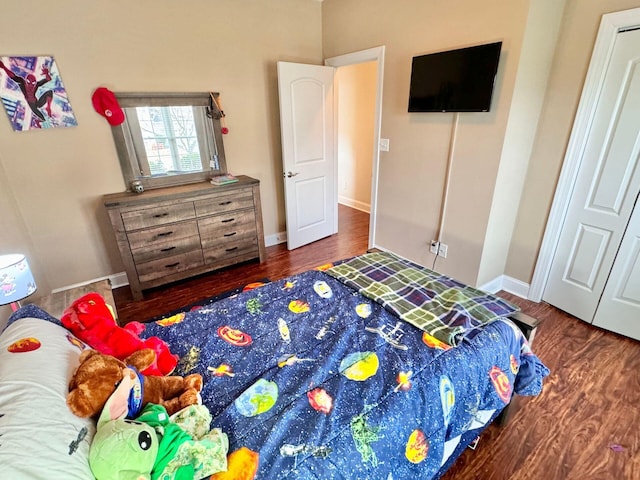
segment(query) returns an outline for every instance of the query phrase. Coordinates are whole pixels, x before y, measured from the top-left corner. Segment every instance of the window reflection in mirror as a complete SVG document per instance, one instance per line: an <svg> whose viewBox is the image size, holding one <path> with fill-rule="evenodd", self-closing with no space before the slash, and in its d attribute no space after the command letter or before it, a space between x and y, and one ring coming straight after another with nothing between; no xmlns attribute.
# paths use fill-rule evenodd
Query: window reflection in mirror
<svg viewBox="0 0 640 480"><path fill-rule="evenodd" d="M116 94L120 105L124 109L126 121L121 125L112 128L125 181L130 189L132 182L139 182L146 189L203 181L214 175L226 173L226 165L220 125L220 113L208 93L180 94L121 94Z"/></svg>

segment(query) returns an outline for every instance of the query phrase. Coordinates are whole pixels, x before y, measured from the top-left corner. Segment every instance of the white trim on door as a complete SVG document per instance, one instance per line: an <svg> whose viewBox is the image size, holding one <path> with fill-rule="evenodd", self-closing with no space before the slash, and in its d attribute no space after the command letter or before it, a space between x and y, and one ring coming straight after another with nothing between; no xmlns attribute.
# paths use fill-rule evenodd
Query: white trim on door
<svg viewBox="0 0 640 480"><path fill-rule="evenodd" d="M376 247L375 240L378 184L379 167L380 153L379 142L381 131L384 64L385 45L325 59L325 65L334 67L338 67L373 61L377 61L377 85L374 129L373 136L374 140L372 166L370 213L369 238L368 245L370 249ZM337 142L337 134L335 137Z"/></svg>
<svg viewBox="0 0 640 480"><path fill-rule="evenodd" d="M540 302L546 286L556 248L559 240L563 222L566 215L573 188L576 180L587 138L590 132L593 118L617 34L621 30L640 25L640 8L627 10L603 15L585 82L563 164L533 276L528 295L529 300Z"/></svg>

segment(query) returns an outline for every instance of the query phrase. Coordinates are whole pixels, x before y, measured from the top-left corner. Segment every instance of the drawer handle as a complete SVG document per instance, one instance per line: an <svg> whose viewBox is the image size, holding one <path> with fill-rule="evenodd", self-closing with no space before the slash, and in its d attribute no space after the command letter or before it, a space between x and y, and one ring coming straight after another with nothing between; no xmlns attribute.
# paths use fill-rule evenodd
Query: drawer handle
<svg viewBox="0 0 640 480"><path fill-rule="evenodd" d="M169 214L168 212L164 212L166 213L158 214L154 215L154 218L160 218L168 216Z"/></svg>
<svg viewBox="0 0 640 480"><path fill-rule="evenodd" d="M228 205L232 203L232 201L227 201L219 203L219 206L224 206Z"/></svg>
<svg viewBox="0 0 640 480"><path fill-rule="evenodd" d="M158 237L163 237L172 235L174 233L173 231L169 231L169 232L158 233L157 236Z"/></svg>
<svg viewBox="0 0 640 480"><path fill-rule="evenodd" d="M162 252L166 252L176 249L175 245L170 247L161 249L160 251Z"/></svg>
<svg viewBox="0 0 640 480"><path fill-rule="evenodd" d="M229 219L221 220L221 223L227 223L232 222L236 219L234 218Z"/></svg>
<svg viewBox="0 0 640 480"><path fill-rule="evenodd" d="M237 232L231 232L233 233L224 234L224 237L231 237L237 234Z"/></svg>
<svg viewBox="0 0 640 480"><path fill-rule="evenodd" d="M165 265L165 268L172 268L177 266L181 263L180 262L176 262L171 264Z"/></svg>
<svg viewBox="0 0 640 480"><path fill-rule="evenodd" d="M226 250L227 252L231 252L236 250L238 249L237 245L236 247L228 248Z"/></svg>

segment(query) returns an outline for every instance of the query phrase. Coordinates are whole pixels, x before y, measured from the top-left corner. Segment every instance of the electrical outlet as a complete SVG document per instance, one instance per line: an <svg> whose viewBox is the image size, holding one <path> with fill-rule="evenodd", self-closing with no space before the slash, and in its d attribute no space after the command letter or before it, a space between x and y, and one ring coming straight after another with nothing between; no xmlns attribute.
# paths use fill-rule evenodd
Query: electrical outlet
<svg viewBox="0 0 640 480"><path fill-rule="evenodd" d="M448 249L448 245L438 241L434 240L432 240L430 244L430 252L440 257L446 258L447 257Z"/></svg>

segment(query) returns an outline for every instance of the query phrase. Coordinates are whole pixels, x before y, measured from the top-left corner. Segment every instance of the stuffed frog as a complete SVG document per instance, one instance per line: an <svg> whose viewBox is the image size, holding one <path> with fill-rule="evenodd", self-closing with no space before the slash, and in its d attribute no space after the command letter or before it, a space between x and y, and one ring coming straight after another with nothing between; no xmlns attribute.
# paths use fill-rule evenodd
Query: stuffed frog
<svg viewBox="0 0 640 480"><path fill-rule="evenodd" d="M128 408L129 393L133 387L133 381L130 375L124 375L122 380L116 389L107 401L98 420L96 433L92 442L89 453L89 462L92 472L97 480L151 480L151 472L157 456L159 443L158 437L153 427L143 423L126 419Z"/></svg>

